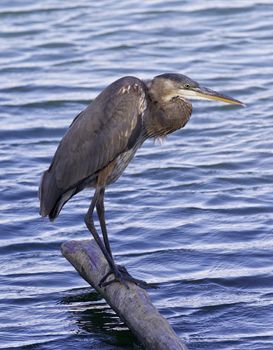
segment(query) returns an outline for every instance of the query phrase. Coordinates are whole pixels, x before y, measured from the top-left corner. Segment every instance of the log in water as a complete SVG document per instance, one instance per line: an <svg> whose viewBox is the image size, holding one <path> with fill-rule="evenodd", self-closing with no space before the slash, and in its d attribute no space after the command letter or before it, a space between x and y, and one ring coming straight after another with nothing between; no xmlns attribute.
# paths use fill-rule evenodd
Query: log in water
<svg viewBox="0 0 273 350"><path fill-rule="evenodd" d="M103 276L108 272L109 268L108 264L101 251L94 240L85 240L83 241L69 241L64 243L61 249L64 256L75 268L84 279L101 295L135 335L141 344L148 350L188 350L187 346L179 339L167 321L152 304L147 292L133 283L129 283L129 289L119 283L113 283L106 287L99 287L98 285Z"/></svg>

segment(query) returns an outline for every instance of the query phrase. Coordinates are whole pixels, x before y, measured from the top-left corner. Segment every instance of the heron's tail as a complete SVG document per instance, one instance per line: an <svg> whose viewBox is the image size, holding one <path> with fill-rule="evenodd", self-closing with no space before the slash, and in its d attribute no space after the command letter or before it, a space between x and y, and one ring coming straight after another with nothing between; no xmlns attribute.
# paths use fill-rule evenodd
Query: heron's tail
<svg viewBox="0 0 273 350"><path fill-rule="evenodd" d="M54 220L59 214L64 204L77 192L75 187L66 191L64 191L57 186L56 179L53 172L46 170L42 176L39 189L40 209L40 215L43 217L49 216L50 221L54 221Z"/></svg>
<svg viewBox="0 0 273 350"><path fill-rule="evenodd" d="M50 215L57 202L61 195L61 190L57 187L55 176L48 170L47 169L42 176L39 188L40 210L40 215L43 217L49 216L51 220L53 220L57 215L53 218L50 217L52 215Z"/></svg>

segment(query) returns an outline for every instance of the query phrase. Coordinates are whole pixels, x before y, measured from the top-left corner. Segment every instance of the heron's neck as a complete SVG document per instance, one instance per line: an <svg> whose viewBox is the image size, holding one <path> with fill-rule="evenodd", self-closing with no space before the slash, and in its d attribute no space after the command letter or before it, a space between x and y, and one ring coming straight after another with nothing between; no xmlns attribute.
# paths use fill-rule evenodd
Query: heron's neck
<svg viewBox="0 0 273 350"><path fill-rule="evenodd" d="M189 119L192 111L192 107L191 104L184 101L179 98L173 98L172 100L167 102L151 101L144 115L144 124L146 132L149 137L159 137L164 136L177 130L185 126Z"/></svg>

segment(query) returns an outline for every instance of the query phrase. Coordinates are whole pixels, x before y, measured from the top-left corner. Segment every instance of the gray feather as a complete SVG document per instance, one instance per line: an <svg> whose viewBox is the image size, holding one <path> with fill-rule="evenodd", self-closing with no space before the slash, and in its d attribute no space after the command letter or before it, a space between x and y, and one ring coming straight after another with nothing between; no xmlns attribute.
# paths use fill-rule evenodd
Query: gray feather
<svg viewBox="0 0 273 350"><path fill-rule="evenodd" d="M125 77L108 86L90 105L75 118L59 145L49 168L44 174L41 181L40 190L41 209L40 210L42 216L50 215L53 219L58 214L63 204L86 185L92 185L98 172L105 167L122 153L127 151L134 143L132 138L137 139L142 129L142 121L141 116L146 106L146 87L142 81L133 77Z"/></svg>

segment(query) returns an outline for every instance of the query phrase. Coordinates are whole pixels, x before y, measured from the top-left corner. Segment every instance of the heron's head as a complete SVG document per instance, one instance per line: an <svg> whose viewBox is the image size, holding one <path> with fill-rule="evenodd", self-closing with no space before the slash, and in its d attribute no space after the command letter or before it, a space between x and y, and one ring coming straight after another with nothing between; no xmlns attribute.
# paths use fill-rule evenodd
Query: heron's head
<svg viewBox="0 0 273 350"><path fill-rule="evenodd" d="M162 101L167 102L171 100L176 97L179 97L188 102L188 100L200 99L205 100L215 100L231 104L239 105L243 105L243 103L233 98L223 94L207 88L200 86L199 83L182 74L170 73L165 73L155 77L151 82L150 90L152 95L157 99Z"/></svg>

